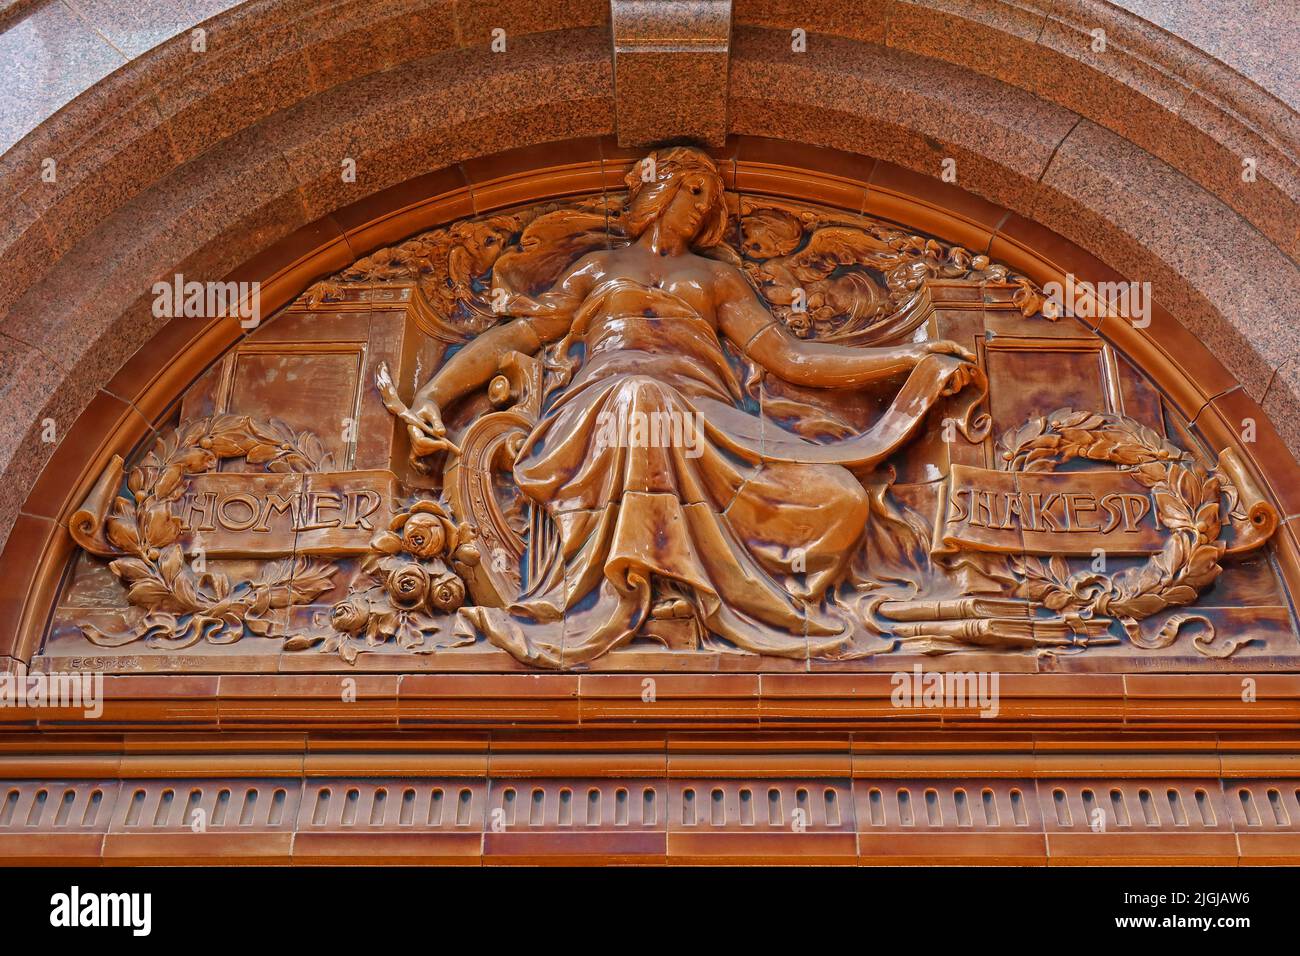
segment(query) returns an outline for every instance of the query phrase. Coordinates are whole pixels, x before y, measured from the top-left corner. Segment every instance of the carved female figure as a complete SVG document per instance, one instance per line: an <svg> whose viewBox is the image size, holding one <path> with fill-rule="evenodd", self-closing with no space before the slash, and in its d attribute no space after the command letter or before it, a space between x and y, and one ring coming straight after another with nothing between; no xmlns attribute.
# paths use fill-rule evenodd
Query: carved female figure
<svg viewBox="0 0 1300 956"><path fill-rule="evenodd" d="M751 652L798 658L850 654L853 628L829 592L842 579L868 518L868 495L848 468L874 466L905 443L939 399L978 384L961 420L964 425L985 384L971 354L952 342L939 341L858 349L796 338L767 310L738 267L697 253L720 242L727 220L722 180L712 160L697 150L671 147L630 173L625 226L630 245L585 254L543 294L509 296L505 320L468 343L421 389L412 410L428 427L409 426L414 454L425 456L444 446L441 409L491 380L506 352L536 353L549 347L572 367L572 379L549 402L513 465L520 490L554 522L560 544L511 607L464 609L466 623L522 660L557 668L581 664L631 640L650 616L695 616L704 632ZM754 366L797 386L848 390L896 378L902 382L889 407L865 432L822 444L803 439L766 416L742 383Z"/></svg>

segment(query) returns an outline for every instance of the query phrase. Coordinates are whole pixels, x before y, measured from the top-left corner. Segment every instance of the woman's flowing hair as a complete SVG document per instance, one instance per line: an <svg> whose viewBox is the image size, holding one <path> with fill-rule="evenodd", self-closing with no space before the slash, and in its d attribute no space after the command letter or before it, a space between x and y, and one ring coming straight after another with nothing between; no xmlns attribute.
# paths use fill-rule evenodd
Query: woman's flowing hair
<svg viewBox="0 0 1300 956"><path fill-rule="evenodd" d="M686 147L670 147L653 152L649 158L653 161L655 178L648 182L643 180L644 161L637 163L624 179L629 189L623 228L631 239L638 238L672 201L681 185L683 175L697 173L713 179L716 186L710 208L692 245L697 248L706 249L719 244L726 233L728 216L724 195L724 182L712 159L698 150Z"/></svg>

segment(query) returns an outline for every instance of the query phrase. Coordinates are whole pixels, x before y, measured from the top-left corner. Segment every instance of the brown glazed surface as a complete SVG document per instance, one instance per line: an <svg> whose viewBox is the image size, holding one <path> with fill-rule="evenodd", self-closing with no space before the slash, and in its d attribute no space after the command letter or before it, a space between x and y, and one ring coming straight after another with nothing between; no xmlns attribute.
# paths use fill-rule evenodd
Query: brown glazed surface
<svg viewBox="0 0 1300 956"><path fill-rule="evenodd" d="M0 299L0 667L3 689L104 682L95 708L28 697L0 706L0 863L1294 863L1300 860L1300 657L1294 596L1300 586L1300 358L1287 304L1300 298L1295 31L1272 31L1274 0L855 0L808 4L777 0L190 0L185 4L0 1L0 44L14 82L1 91ZM177 275L224 286L242 316L205 304L159 316L155 281ZM195 56L190 21L202 21L209 52Z"/></svg>
<svg viewBox="0 0 1300 956"><path fill-rule="evenodd" d="M1251 669L1294 666L1297 643L1285 584L1265 558L1283 513L1229 439L1206 441L1096 327L1150 319L1140 300L1109 301L1090 287L1046 288L996 262L862 214L729 192L717 161L700 150L673 146L624 165L620 191L514 208L454 223L376 252L317 284L248 336L188 389L151 448L105 468L67 523L78 545L39 655L53 666L87 658L111 669L447 669L892 670L913 662L1019 670Z"/></svg>

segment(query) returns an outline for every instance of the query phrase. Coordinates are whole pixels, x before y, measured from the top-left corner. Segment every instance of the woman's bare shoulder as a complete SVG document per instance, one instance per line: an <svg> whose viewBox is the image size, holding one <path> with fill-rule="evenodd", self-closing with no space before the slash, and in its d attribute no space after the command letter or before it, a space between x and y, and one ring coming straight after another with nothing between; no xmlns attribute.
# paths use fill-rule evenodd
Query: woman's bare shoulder
<svg viewBox="0 0 1300 956"><path fill-rule="evenodd" d="M600 279L609 271L609 249L598 249L586 253L576 259L572 263L557 281L557 285L570 288L574 282L581 284Z"/></svg>
<svg viewBox="0 0 1300 956"><path fill-rule="evenodd" d="M701 262L705 263L713 279L714 287L730 296L747 295L752 293L753 289L745 275L734 265L723 260L709 257L701 257Z"/></svg>

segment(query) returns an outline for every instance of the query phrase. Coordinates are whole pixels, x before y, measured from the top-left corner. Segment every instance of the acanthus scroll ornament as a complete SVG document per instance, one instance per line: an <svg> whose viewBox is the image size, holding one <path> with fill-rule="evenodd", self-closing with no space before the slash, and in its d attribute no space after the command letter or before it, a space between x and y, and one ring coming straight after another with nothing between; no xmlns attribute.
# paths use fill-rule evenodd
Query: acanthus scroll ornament
<svg viewBox="0 0 1300 956"><path fill-rule="evenodd" d="M894 340L911 332L927 319L927 282L934 279L1012 285L1015 303L1026 317L1039 314L1045 300L1041 290L1029 279L962 247L921 236L877 220L744 197L739 201L741 243L739 265L778 318L799 337L861 345Z"/></svg>
<svg viewBox="0 0 1300 956"><path fill-rule="evenodd" d="M727 224L718 242L701 253L736 266L778 319L799 337L861 345L894 341L916 329L928 317L926 281L943 280L1009 286L1022 315L1056 319L1041 312L1046 297L1034 282L983 255L865 216L841 213L769 199L726 196ZM452 343L468 340L495 324L501 316L500 289L535 293L583 254L601 248L621 248L632 242L624 225L629 197L613 194L566 204L552 203L454 224L376 251L334 276L313 285L303 296L304 303L339 302L349 288L410 282L418 289L429 333Z"/></svg>

